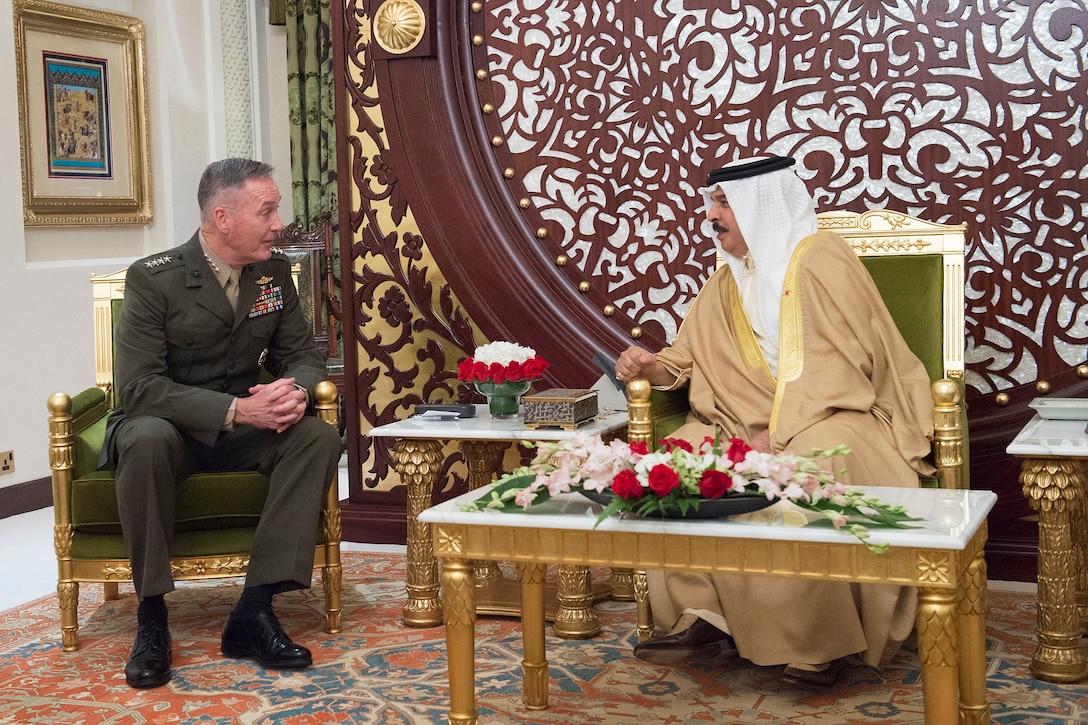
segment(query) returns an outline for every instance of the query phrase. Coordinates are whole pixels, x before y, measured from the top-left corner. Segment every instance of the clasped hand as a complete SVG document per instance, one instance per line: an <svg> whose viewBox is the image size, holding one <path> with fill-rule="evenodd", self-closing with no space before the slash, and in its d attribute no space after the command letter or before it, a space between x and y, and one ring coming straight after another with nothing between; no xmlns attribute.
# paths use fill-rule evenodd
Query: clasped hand
<svg viewBox="0 0 1088 725"><path fill-rule="evenodd" d="M281 378L267 384L258 384L249 389L250 396L238 398L235 409L235 424L249 425L257 428L282 432L299 421L305 413L307 402L306 394L294 386L295 378Z"/></svg>

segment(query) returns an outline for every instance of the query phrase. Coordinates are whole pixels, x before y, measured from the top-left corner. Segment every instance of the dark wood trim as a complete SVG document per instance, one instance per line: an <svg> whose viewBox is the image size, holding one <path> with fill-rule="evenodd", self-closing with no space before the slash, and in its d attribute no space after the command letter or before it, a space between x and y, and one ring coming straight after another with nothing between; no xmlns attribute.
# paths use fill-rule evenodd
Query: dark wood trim
<svg viewBox="0 0 1088 725"><path fill-rule="evenodd" d="M407 536L407 517L405 505L392 502L385 503L363 502L347 500L341 502L342 540L355 543L380 544L406 544Z"/></svg>
<svg viewBox="0 0 1088 725"><path fill-rule="evenodd" d="M475 77L476 64L483 62L482 49L472 50L468 3L459 5L457 15L449 2L436 6L438 33L436 58L406 58L375 62L375 76L381 98L396 98L398 102L382 105L391 168L397 169L397 191L408 201L431 254L460 303L489 340L533 341L539 349L549 350L546 384L570 387L594 380L601 374L592 361L595 353L603 351L616 355L633 342L629 332L634 323L618 313L606 319L600 311L607 301L594 291L578 292L581 276L573 264L556 265L559 248L549 233L549 225L533 211L518 208L519 185L505 179L496 159L508 152L494 150L479 104ZM654 350L663 343L646 336L639 341Z"/></svg>
<svg viewBox="0 0 1088 725"><path fill-rule="evenodd" d="M50 477L30 481L0 488L0 519L49 507L53 504Z"/></svg>

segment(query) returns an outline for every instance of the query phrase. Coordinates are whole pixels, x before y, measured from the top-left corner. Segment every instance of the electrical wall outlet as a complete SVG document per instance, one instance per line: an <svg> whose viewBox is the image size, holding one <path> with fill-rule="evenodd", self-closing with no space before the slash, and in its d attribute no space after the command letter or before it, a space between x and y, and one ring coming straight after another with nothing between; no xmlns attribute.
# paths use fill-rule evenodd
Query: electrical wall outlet
<svg viewBox="0 0 1088 725"><path fill-rule="evenodd" d="M15 469L14 464L14 454L11 450L0 452L0 475L11 473L13 473Z"/></svg>

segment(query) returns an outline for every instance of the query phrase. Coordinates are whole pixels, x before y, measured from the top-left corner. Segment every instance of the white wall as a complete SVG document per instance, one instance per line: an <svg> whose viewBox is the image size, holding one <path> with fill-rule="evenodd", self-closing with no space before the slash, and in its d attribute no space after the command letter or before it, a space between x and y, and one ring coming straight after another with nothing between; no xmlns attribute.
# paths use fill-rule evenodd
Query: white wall
<svg viewBox="0 0 1088 725"><path fill-rule="evenodd" d="M248 6L252 69L255 156L274 165L284 199L280 211L285 221L293 218L290 195L290 153L287 127L285 29L268 25L268 0L79 0L83 6L141 17L145 25L151 144L153 223L142 227L23 227L19 130L11 0L0 0L0 218L8 221L0 240L0 401L0 451L15 451L15 472L0 476L0 488L49 476L46 398L54 391L74 393L94 384L90 275L111 272L127 266L132 260L185 241L197 229L196 184L206 163L228 155L224 118L224 73L220 30L223 3Z"/></svg>

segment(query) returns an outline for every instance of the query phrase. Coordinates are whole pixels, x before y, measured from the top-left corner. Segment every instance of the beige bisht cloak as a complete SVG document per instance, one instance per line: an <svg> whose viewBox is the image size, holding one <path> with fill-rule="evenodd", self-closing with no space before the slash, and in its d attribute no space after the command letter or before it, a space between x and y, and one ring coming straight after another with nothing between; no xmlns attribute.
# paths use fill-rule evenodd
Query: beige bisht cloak
<svg viewBox="0 0 1088 725"><path fill-rule="evenodd" d="M913 487L933 469L923 460L930 450L932 417L928 378L922 363L909 351L864 267L841 236L821 231L802 240L793 254L785 278L781 302L778 377L775 381L744 313L731 271L724 267L714 274L694 301L672 346L658 353L659 360L678 377L674 388L688 386L692 413L675 435L699 443L718 426L725 436L749 439L769 428L773 450L799 452L845 444L854 452L831 462L835 470L846 468L844 482L856 485ZM753 576L650 572L650 598L656 626L668 630L685 611L692 611L733 635L740 655L758 665L796 663L819 664L857 653L870 665L886 663L913 629L916 598L911 588Z"/></svg>

